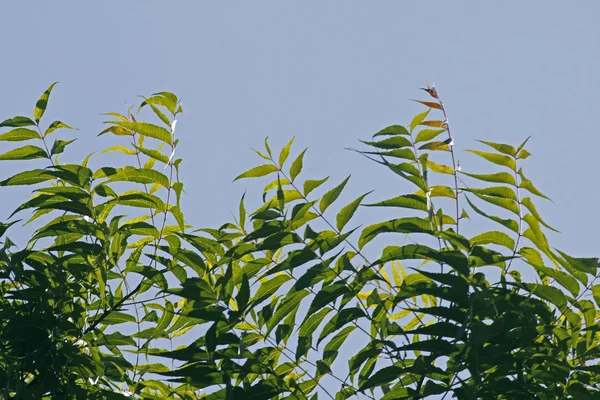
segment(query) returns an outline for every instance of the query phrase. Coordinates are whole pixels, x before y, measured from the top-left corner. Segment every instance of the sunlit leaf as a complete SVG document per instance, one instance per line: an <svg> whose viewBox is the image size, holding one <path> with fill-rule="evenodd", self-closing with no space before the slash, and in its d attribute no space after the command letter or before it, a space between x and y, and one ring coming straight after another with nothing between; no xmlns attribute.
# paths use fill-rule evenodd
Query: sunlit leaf
<svg viewBox="0 0 600 400"><path fill-rule="evenodd" d="M279 158L279 167L282 168L289 155L290 148L293 143L295 139L296 138L292 138L283 148L280 153Z"/></svg>
<svg viewBox="0 0 600 400"><path fill-rule="evenodd" d="M427 117L430 111L431 110L428 110L424 112L416 115L411 122L409 126L410 130L411 134L417 126L421 124L423 120Z"/></svg>
<svg viewBox="0 0 600 400"><path fill-rule="evenodd" d="M298 175L299 175L302 170L303 166L303 159L307 149L305 149L305 150L301 152L293 162L290 168L290 178L293 183L295 179Z"/></svg>
<svg viewBox="0 0 600 400"><path fill-rule="evenodd" d="M381 130L373 135L373 137L381 136L402 135L409 135L409 134L408 130L404 127L399 125L391 125Z"/></svg>
<svg viewBox="0 0 600 400"><path fill-rule="evenodd" d="M24 141L34 139L39 139L40 137L37 131L25 128L17 128L0 135L0 141L10 141L14 142L19 141Z"/></svg>
<svg viewBox="0 0 600 400"><path fill-rule="evenodd" d="M362 201L370 192L362 195L346 206L337 214L336 219L336 226L339 231L343 231L342 230L352 217L358 208Z"/></svg>
<svg viewBox="0 0 600 400"><path fill-rule="evenodd" d="M48 155L45 150L39 147L31 145L27 145L22 147L11 150L3 154L0 154L0 160L27 160L41 158L48 158Z"/></svg>
<svg viewBox="0 0 600 400"><path fill-rule="evenodd" d="M514 158L505 155L493 153L484 152L475 150L467 150L467 151L477 155L495 164L507 167L512 170L516 170L516 162Z"/></svg>
<svg viewBox="0 0 600 400"><path fill-rule="evenodd" d="M479 142L484 144L493 148L499 152L510 156L511 157L516 157L517 154L517 150L513 147L509 145L491 142L478 140Z"/></svg>
<svg viewBox="0 0 600 400"><path fill-rule="evenodd" d="M160 126L148 123L142 122L110 121L106 123L122 127L128 129L137 133L141 135L159 140L164 143L171 144L172 139L170 131Z"/></svg>
<svg viewBox="0 0 600 400"><path fill-rule="evenodd" d="M49 97L53 87L59 82L55 82L49 86L47 90L43 93L37 102L35 109L33 114L35 122L38 123L44 114L46 109Z"/></svg>
<svg viewBox="0 0 600 400"><path fill-rule="evenodd" d="M331 190L324 194L319 203L319 209L322 214L339 196L343 190L348 181L350 177L347 177L343 182Z"/></svg>

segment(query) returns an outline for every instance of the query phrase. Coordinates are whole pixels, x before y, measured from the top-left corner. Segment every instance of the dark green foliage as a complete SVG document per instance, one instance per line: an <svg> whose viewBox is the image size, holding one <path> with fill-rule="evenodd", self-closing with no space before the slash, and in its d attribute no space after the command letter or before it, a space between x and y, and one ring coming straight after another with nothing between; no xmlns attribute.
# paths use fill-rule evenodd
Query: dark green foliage
<svg viewBox="0 0 600 400"><path fill-rule="evenodd" d="M25 247L18 247L6 236L25 221L0 222L0 377L1 397L25 399L52 398L311 399L321 398L422 399L430 397L468 399L591 399L600 397L597 317L600 300L596 259L576 259L550 246L545 232L554 229L540 216L533 199L547 199L523 173L521 162L531 154L523 147L482 141L486 150L468 150L490 162L490 171L461 172L445 110L434 87L425 89L434 101L417 101L430 109L416 116L408 126L395 125L379 130L359 153L393 172L380 180L405 190L388 199L372 199L369 193L342 204L349 177L324 188L329 178L303 177L306 150L293 155L293 138L276 154L265 140L261 163L235 178L267 178L259 206L247 212L248 195L241 199L237 218L219 227L192 230L179 204L184 185L177 178L182 159L175 158L175 126L182 109L176 96L164 91L144 99L137 111L153 113L155 122L142 122L139 115L111 113L106 132L122 138L125 145L106 149L122 153L131 163L90 169L87 156L80 164L61 164L57 156L68 151L73 138L47 138L71 127L60 121L41 126L54 83L36 103L33 118L18 116L0 123L2 142L30 142L2 152L0 160L46 159L46 166L2 178L0 186L30 185L33 195L12 213L37 225ZM353 216L382 206L391 217L356 229ZM384 236L394 241L375 257L367 257L366 251ZM467 237L463 226L482 229Z"/></svg>

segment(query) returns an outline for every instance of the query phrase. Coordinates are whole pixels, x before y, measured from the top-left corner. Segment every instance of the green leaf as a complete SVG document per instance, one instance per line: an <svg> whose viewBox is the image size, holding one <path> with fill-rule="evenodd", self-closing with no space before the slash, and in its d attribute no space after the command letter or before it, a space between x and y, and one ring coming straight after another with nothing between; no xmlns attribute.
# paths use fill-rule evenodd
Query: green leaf
<svg viewBox="0 0 600 400"><path fill-rule="evenodd" d="M524 189L537 196L541 197L545 199L550 200L550 199L538 190L529 179L522 179L519 185L520 188Z"/></svg>
<svg viewBox="0 0 600 400"><path fill-rule="evenodd" d="M418 133L416 137L415 142L416 143L428 141L433 139L442 133L446 131L445 129L423 129Z"/></svg>
<svg viewBox="0 0 600 400"><path fill-rule="evenodd" d="M360 196L352 202L344 207L336 216L336 226L339 231L343 231L342 230L352 217L358 208L361 202L367 195L371 193L371 191Z"/></svg>
<svg viewBox="0 0 600 400"><path fill-rule="evenodd" d="M389 246L384 249L381 258L371 265L382 265L388 262L397 260L424 259L446 264L463 274L468 274L469 271L467 261L467 257L460 251L451 250L439 251L426 246L410 244L403 246Z"/></svg>
<svg viewBox="0 0 600 400"><path fill-rule="evenodd" d="M520 215L518 203L516 201L509 199L500 197L488 196L482 195L478 193L474 193L476 197L491 204L492 204L510 211L516 215Z"/></svg>
<svg viewBox="0 0 600 400"><path fill-rule="evenodd" d="M361 308L357 307L350 307L352 308L343 309L333 316L333 317L324 327L320 334L317 342L317 346L327 337L331 334L338 330L348 323L355 321L366 316L365 312Z"/></svg>
<svg viewBox="0 0 600 400"><path fill-rule="evenodd" d="M265 149L266 149L269 156L269 159L272 159L272 153L270 147L268 143L268 137L265 137L264 141Z"/></svg>
<svg viewBox="0 0 600 400"><path fill-rule="evenodd" d="M509 145L497 143L478 140L479 142L484 144L493 148L497 151L512 157L516 157L517 153L517 150L513 147Z"/></svg>
<svg viewBox="0 0 600 400"><path fill-rule="evenodd" d="M30 185L46 181L54 178L52 175L48 174L46 170L38 169L35 170L27 171L19 173L1 182L0 181L0 186L9 186L26 185Z"/></svg>
<svg viewBox="0 0 600 400"><path fill-rule="evenodd" d="M120 126L112 126L108 128L107 128L98 134L97 136L100 136L104 134L109 132L112 133L117 136L133 136L133 135L132 131L124 128Z"/></svg>
<svg viewBox="0 0 600 400"><path fill-rule="evenodd" d="M11 118L4 120L1 124L0 122L0 127L16 127L31 126L35 126L36 124L34 121L27 117L19 116Z"/></svg>
<svg viewBox="0 0 600 400"><path fill-rule="evenodd" d="M428 169L434 172L439 173L451 175L453 175L455 171L452 167L446 165L438 164L428 160L426 163Z"/></svg>
<svg viewBox="0 0 600 400"><path fill-rule="evenodd" d="M515 201L517 200L517 196L514 190L508 187L502 186L496 186L494 187L489 187L480 189L468 188L463 188L462 190L476 194L494 197L498 197Z"/></svg>
<svg viewBox="0 0 600 400"><path fill-rule="evenodd" d="M303 290L296 292L289 292L288 295L284 298L267 324L267 330L266 335L269 335L278 323L290 314L294 312L298 309L303 298L305 298L311 292L308 290Z"/></svg>
<svg viewBox="0 0 600 400"><path fill-rule="evenodd" d="M596 303L600 308L600 285L593 285L591 288L593 297Z"/></svg>
<svg viewBox="0 0 600 400"><path fill-rule="evenodd" d="M342 183L331 190L324 194L319 203L319 209L322 214L339 196L343 190L348 181L350 177L349 175Z"/></svg>
<svg viewBox="0 0 600 400"><path fill-rule="evenodd" d="M112 311L103 319L102 323L106 325L112 325L124 323L129 322L136 322L136 318L132 315L117 311Z"/></svg>
<svg viewBox="0 0 600 400"><path fill-rule="evenodd" d="M159 161L165 164L169 164L169 158L165 155L160 152L160 150L149 149L141 146L136 146L134 143L133 145L137 150L151 158Z"/></svg>
<svg viewBox="0 0 600 400"><path fill-rule="evenodd" d="M124 146L112 146L102 151L100 154L102 154L110 152L119 152L123 154L130 155L137 155L136 151Z"/></svg>
<svg viewBox="0 0 600 400"><path fill-rule="evenodd" d="M361 154L371 154L381 156L386 156L399 158L414 161L416 160L415 155L413 149L406 148L402 149L397 149L388 151L384 151L368 152L370 151L358 152Z"/></svg>
<svg viewBox="0 0 600 400"><path fill-rule="evenodd" d="M311 192L315 189L322 185L324 183L330 178L328 177L327 177L320 180L308 180L304 182L303 190L305 198Z"/></svg>
<svg viewBox="0 0 600 400"><path fill-rule="evenodd" d="M67 140L69 141L59 140L58 139L54 141L51 151L51 155L55 155L58 154L63 153L67 145L75 141L77 139Z"/></svg>
<svg viewBox="0 0 600 400"><path fill-rule="evenodd" d="M484 152L475 150L465 150L477 155L495 164L507 167L516 172L516 168L517 168L515 159L509 156L493 153Z"/></svg>
<svg viewBox="0 0 600 400"><path fill-rule="evenodd" d="M547 228L555 232L559 232L559 231L553 228L546 223L541 217L532 201L529 197L526 197L521 200L521 202L531 213L539 222Z"/></svg>
<svg viewBox="0 0 600 400"><path fill-rule="evenodd" d="M458 334L459 330L458 326L448 322L438 322L427 326L422 326L413 330L405 332L412 334L418 334L456 338Z"/></svg>
<svg viewBox="0 0 600 400"><path fill-rule="evenodd" d="M279 157L279 167L282 168L289 155L290 148L293 143L295 139L295 137L293 137L281 151Z"/></svg>
<svg viewBox="0 0 600 400"><path fill-rule="evenodd" d="M395 136L377 142L367 141L360 141L364 144L378 148L385 149L399 149L404 147L408 147L412 146L411 141L401 136Z"/></svg>
<svg viewBox="0 0 600 400"><path fill-rule="evenodd" d="M378 235L384 233L402 233L406 234L411 233L421 233L432 234L430 223L428 220L415 217L409 217L405 218L401 218L387 221L370 225L363 229L358 242L359 248L361 249Z"/></svg>
<svg viewBox="0 0 600 400"><path fill-rule="evenodd" d="M164 202L158 197L141 191L130 191L122 194L118 196L117 200L118 204L135 207L147 208L156 209L161 212L164 212L166 207Z"/></svg>
<svg viewBox="0 0 600 400"><path fill-rule="evenodd" d="M49 86L47 90L43 93L37 102L33 115L34 115L34 119L37 125L44 114L46 109L49 97L53 87L59 82L55 82Z"/></svg>
<svg viewBox="0 0 600 400"><path fill-rule="evenodd" d="M511 185L516 186L516 181L513 175L509 173L505 172L496 173L492 174L473 174L464 172L460 172L463 174L468 176L482 181L498 183L502 183Z"/></svg>
<svg viewBox="0 0 600 400"><path fill-rule="evenodd" d="M133 182L145 184L158 184L166 188L169 188L169 179L163 174L153 169L141 168L136 168L128 166L127 167L115 169L116 168L107 167L101 168L94 173L94 178L96 179L105 177L108 178L108 182L114 182L118 181L127 182Z"/></svg>
<svg viewBox="0 0 600 400"><path fill-rule="evenodd" d="M543 299L548 301L556 306L559 310L563 311L567 306L567 300L565 296L561 290L557 288L540 284L533 284L524 283L520 284L514 284L520 286L524 289L533 294L538 296Z"/></svg>
<svg viewBox="0 0 600 400"><path fill-rule="evenodd" d="M176 114L177 98L173 93L167 92L159 92L154 94L148 98L144 98L144 102L141 103L138 109L138 111L146 105L154 105L163 106L173 114ZM168 122L167 125L171 125Z"/></svg>
<svg viewBox="0 0 600 400"><path fill-rule="evenodd" d="M288 275L279 275L263 282L262 282L259 288L251 300L254 308L260 303L277 291L285 282L289 281L292 277Z"/></svg>
<svg viewBox="0 0 600 400"><path fill-rule="evenodd" d="M478 235L470 239L470 242L472 246L484 244L493 244L505 247L512 251L515 249L515 241L509 236L506 233L498 231L489 231Z"/></svg>
<svg viewBox="0 0 600 400"><path fill-rule="evenodd" d="M252 178L265 176L274 172L278 171L278 169L275 165L271 164L263 164L263 165L255 167L243 173L235 178L234 182L240 179L247 178Z"/></svg>
<svg viewBox="0 0 600 400"><path fill-rule="evenodd" d="M74 128L60 121L54 121L45 131L43 136L46 137L56 130L59 129L67 129L76 130L76 128Z"/></svg>
<svg viewBox="0 0 600 400"><path fill-rule="evenodd" d="M300 325L298 346L296 350L296 361L305 354L310 348L312 340L312 336L315 331L323 320L332 310L331 308L327 307L322 309L315 313L307 314L305 319Z"/></svg>
<svg viewBox="0 0 600 400"><path fill-rule="evenodd" d="M31 145L27 145L25 146L11 150L5 153L0 155L0 160L26 160L42 158L49 158L45 150L39 147Z"/></svg>
<svg viewBox="0 0 600 400"><path fill-rule="evenodd" d="M308 310L307 315L311 315L316 312L319 311L332 302L333 302L339 297L351 291L346 283L334 283L324 287L317 293L312 302Z"/></svg>
<svg viewBox="0 0 600 400"><path fill-rule="evenodd" d="M402 126L398 125L391 125L381 130L373 135L373 137L381 136L402 135L408 135L410 134L406 128Z"/></svg>
<svg viewBox="0 0 600 400"><path fill-rule="evenodd" d="M430 111L431 110L428 110L415 116L410 124L409 128L411 133L417 126L421 124L421 123L428 115Z"/></svg>
<svg viewBox="0 0 600 400"><path fill-rule="evenodd" d="M431 141L433 142L428 142L422 145L418 148L418 150L422 150L441 151L450 151L450 148L446 142L447 141Z"/></svg>
<svg viewBox="0 0 600 400"><path fill-rule="evenodd" d="M40 137L37 131L25 128L17 128L0 135L0 141L9 141L13 142L20 141L24 141L34 139L39 139Z"/></svg>
<svg viewBox="0 0 600 400"><path fill-rule="evenodd" d="M148 123L142 122L109 121L106 123L122 127L133 131L143 136L153 138L159 140L164 143L168 144L172 144L172 136L170 131L160 126Z"/></svg>
<svg viewBox="0 0 600 400"><path fill-rule="evenodd" d="M404 195L371 204L364 204L364 206L371 207L397 207L427 211L427 201L425 196L411 195Z"/></svg>
<svg viewBox="0 0 600 400"><path fill-rule="evenodd" d="M301 152L293 162L290 168L290 178L293 183L295 179L298 175L299 175L302 170L303 166L303 158L307 150L306 148L305 150Z"/></svg>
<svg viewBox="0 0 600 400"><path fill-rule="evenodd" d="M97 340L95 344L99 346L107 345L114 346L135 346L136 344L133 338L129 335L125 335L119 332L114 332L109 334L102 334Z"/></svg>
<svg viewBox="0 0 600 400"><path fill-rule="evenodd" d="M328 344L324 347L323 352L323 361L326 365L330 366L337 357L339 349L346 340L349 335L358 327L355 326L348 326L341 331L330 340Z"/></svg>

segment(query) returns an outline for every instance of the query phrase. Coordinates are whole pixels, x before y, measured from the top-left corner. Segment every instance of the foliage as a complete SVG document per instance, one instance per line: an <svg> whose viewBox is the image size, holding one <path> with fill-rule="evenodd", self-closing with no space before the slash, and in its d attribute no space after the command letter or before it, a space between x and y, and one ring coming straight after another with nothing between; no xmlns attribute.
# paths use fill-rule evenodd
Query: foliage
<svg viewBox="0 0 600 400"><path fill-rule="evenodd" d="M54 83L37 102L32 118L20 116L1 122L0 142L30 142L0 153L0 160L43 160L44 166L2 179L0 186L34 186L33 195L12 213L32 212L25 224L38 223L27 245L20 249L6 235L22 223L17 220L0 224L0 302L0 382L4 398L54 398L309 399L323 398L418 399L422 398L495 399L592 399L599 398L597 308L600 298L596 259L576 259L549 245L546 233L552 229L538 213L533 199L546 198L523 173L522 162L530 156L525 141L518 146L482 141L487 150L468 150L487 161L498 172L473 173L460 171L445 107L433 86L424 89L431 99L419 102L428 108L407 126L393 125L379 131L356 152L390 170L393 175L380 180L405 189L393 198L366 202L369 192L342 206L337 206L349 179L329 185L328 177L300 180L306 150L291 158L293 139L277 154L264 142L265 151L254 151L264 160L235 179L267 178L260 206L248 213L243 196L236 219L217 228L195 229L187 224L180 204L184 185L177 179L182 159L175 158L177 119L183 108L175 95L164 91L145 98L135 113L107 113L108 127L99 134L113 134L130 142L102 151L123 153L130 162L122 166L90 167L91 154L78 164L60 164L59 157L74 140L56 138L55 130L74 129L60 121L41 124ZM382 207L391 218L362 228L351 225L356 211ZM137 119L147 109L158 121L151 123Z"/></svg>

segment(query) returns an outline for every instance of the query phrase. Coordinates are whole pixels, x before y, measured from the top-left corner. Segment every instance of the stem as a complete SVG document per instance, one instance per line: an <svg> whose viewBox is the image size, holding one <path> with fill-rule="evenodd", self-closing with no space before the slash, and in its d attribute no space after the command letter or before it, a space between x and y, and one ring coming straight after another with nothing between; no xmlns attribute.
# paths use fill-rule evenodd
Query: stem
<svg viewBox="0 0 600 400"><path fill-rule="evenodd" d="M449 126L447 113L442 100L438 98L441 109L444 116L446 125L446 129L448 133L449 145L452 161L453 173L455 189L456 199L455 203L456 209L456 233L459 234L459 222L460 218L459 205L459 197L458 184L457 167L456 160L454 152L453 135L452 137L450 126Z"/></svg>

